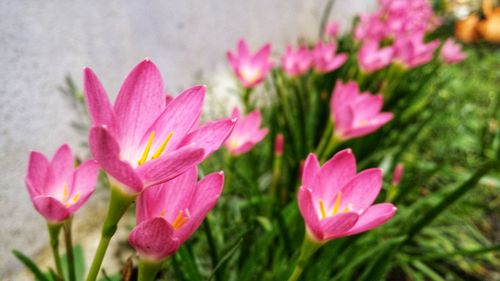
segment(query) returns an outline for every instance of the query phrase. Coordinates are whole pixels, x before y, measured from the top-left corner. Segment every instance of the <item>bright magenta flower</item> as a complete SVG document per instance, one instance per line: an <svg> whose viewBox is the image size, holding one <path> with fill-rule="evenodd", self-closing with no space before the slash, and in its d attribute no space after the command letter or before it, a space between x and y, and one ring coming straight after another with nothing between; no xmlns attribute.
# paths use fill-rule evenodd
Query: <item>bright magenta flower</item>
<svg viewBox="0 0 500 281"><path fill-rule="evenodd" d="M447 64L452 64L457 63L465 59L466 58L466 54L462 52L462 49L460 45L455 42L450 38L446 40L441 49L440 54L442 61Z"/></svg>
<svg viewBox="0 0 500 281"><path fill-rule="evenodd" d="M302 176L302 183L298 195L298 203L301 214L305 221L308 236L314 241L321 243L337 238L357 234L371 229L384 223L394 215L396 208L390 203L373 204L381 189L382 183L382 171L378 168L367 169L356 175L356 161L349 148L338 153L321 167L317 157L311 153L306 160Z"/></svg>
<svg viewBox="0 0 500 281"><path fill-rule="evenodd" d="M380 95L372 95L370 92L360 93L358 84L352 81L344 84L340 81L337 81L330 103L331 115L333 121L335 125L335 134L338 139L345 140L356 137L364 136L377 130L393 118L393 113L381 112L383 104L383 97Z"/></svg>
<svg viewBox="0 0 500 281"><path fill-rule="evenodd" d="M395 60L399 62L404 66L408 68L413 68L419 66L428 62L432 60L435 51L439 45L439 40L434 40L428 43L424 42L424 33L417 33L407 36L397 37L394 43L395 55Z"/></svg>
<svg viewBox="0 0 500 281"><path fill-rule="evenodd" d="M48 221L52 223L59 223L67 219L83 205L94 191L99 168L97 164L94 160L90 160L83 163L76 169L74 167L75 163L68 145L62 145L58 150L50 161L42 154L33 150L30 155L27 173L25 180L32 202L37 211Z"/></svg>
<svg viewBox="0 0 500 281"><path fill-rule="evenodd" d="M347 58L347 54L343 53L336 54L337 45L334 42L330 43L326 43L319 41L316 45L313 51L313 64L316 71L320 73L327 73L335 70L339 68L346 62Z"/></svg>
<svg viewBox="0 0 500 281"><path fill-rule="evenodd" d="M379 41L365 41L359 51L357 56L360 69L364 72L372 72L383 68L389 65L392 61L394 51L392 47L379 48Z"/></svg>
<svg viewBox="0 0 500 281"><path fill-rule="evenodd" d="M226 141L225 144L226 147L232 155L239 155L247 152L263 139L267 135L269 130L267 128L263 129L260 128L262 119L260 111L255 111L251 112L246 116L241 116L240 112L238 108L234 108L231 117L233 120L237 118L237 122L232 133Z"/></svg>
<svg viewBox="0 0 500 281"><path fill-rule="evenodd" d="M160 261L174 253L182 243L188 239L200 225L208 213L215 205L222 191L224 178L223 172L212 173L197 183L197 169L191 167L188 171L172 180L149 188L140 194L137 201L136 226L129 235L129 242L136 250L142 259L154 261Z"/></svg>
<svg viewBox="0 0 500 281"><path fill-rule="evenodd" d="M311 67L312 61L312 55L307 47L303 46L296 50L294 50L292 46L287 46L286 50L282 57L281 64L283 70L291 77L293 77L301 75L308 71Z"/></svg>
<svg viewBox="0 0 500 281"><path fill-rule="evenodd" d="M340 26L339 22L335 21L331 21L326 24L324 32L327 36L332 37L336 37L338 34L340 30Z"/></svg>
<svg viewBox="0 0 500 281"><path fill-rule="evenodd" d="M269 43L265 45L254 55L251 54L247 45L243 39L240 39L238 43L238 49L236 54L234 54L230 51L227 52L227 57L231 67L238 78L246 88L251 88L260 83L261 83L266 75L272 67L272 63L270 57L271 47Z"/></svg>
<svg viewBox="0 0 500 281"><path fill-rule="evenodd" d="M214 151L219 148L231 132L235 122L229 119L210 122L197 129L205 93L205 86L197 86L186 90L170 102L165 93L162 78L156 66L149 60L144 60L132 70L121 87L114 105L111 105L104 90L95 74L88 67L84 71L84 91L93 126L90 131L90 146L93 156L107 173L111 181L127 193L134 194L141 192L146 187L166 181L175 177L199 163Z"/></svg>

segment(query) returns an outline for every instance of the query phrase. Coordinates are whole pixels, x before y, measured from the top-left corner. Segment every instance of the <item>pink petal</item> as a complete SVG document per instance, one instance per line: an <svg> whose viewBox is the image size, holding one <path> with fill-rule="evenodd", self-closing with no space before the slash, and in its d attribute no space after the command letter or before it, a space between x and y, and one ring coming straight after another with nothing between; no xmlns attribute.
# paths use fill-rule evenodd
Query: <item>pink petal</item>
<svg viewBox="0 0 500 281"><path fill-rule="evenodd" d="M86 203L91 194L94 192L98 174L99 172L99 166L95 160L90 160L81 164L77 169L74 174L71 186L71 190L68 197L73 198L78 192L79 198L70 208L72 213L79 209L82 205Z"/></svg>
<svg viewBox="0 0 500 281"><path fill-rule="evenodd" d="M185 242L201 224L209 211L213 209L222 191L224 182L224 176L223 172L218 172L207 175L196 185L194 197L189 208L190 216L186 223L183 226L176 230L176 235L179 239L181 243Z"/></svg>
<svg viewBox="0 0 500 281"><path fill-rule="evenodd" d="M370 117L372 117L380 112L382 108L383 104L383 97L380 95L373 96L371 95L366 98L355 104L353 107L355 111L355 115L357 119L362 119Z"/></svg>
<svg viewBox="0 0 500 281"><path fill-rule="evenodd" d="M351 180L356 176L356 160L350 149L345 149L336 154L328 161L324 164L318 176L318 182L316 188L314 189L315 195L322 199L326 204L327 206L331 206L335 201L338 192Z"/></svg>
<svg viewBox="0 0 500 281"><path fill-rule="evenodd" d="M370 207L362 214L356 224L345 235L352 235L366 231L376 227L384 223L388 220L394 215L396 211L396 207L389 203L380 203L382 204L377 204Z"/></svg>
<svg viewBox="0 0 500 281"><path fill-rule="evenodd" d="M345 213L341 213L321 220L321 227L323 231L325 240L328 240L344 236L346 232L354 226L358 220L359 216L356 212L347 212Z"/></svg>
<svg viewBox="0 0 500 281"><path fill-rule="evenodd" d="M240 39L238 42L238 55L239 59L244 59L249 57L250 56L248 47L244 39Z"/></svg>
<svg viewBox="0 0 500 281"><path fill-rule="evenodd" d="M316 239L321 240L323 237L323 232L321 226L313 201L313 196L310 189L306 187L301 186L298 193L298 207L307 227L312 233Z"/></svg>
<svg viewBox="0 0 500 281"><path fill-rule="evenodd" d="M320 172L320 164L318 159L316 155L312 153L310 153L307 158L304 164L304 168L302 174L302 185L307 188L312 190L312 189L316 187L316 182Z"/></svg>
<svg viewBox="0 0 500 281"><path fill-rule="evenodd" d="M350 181L342 190L342 197L339 209L342 210L347 207L351 207L358 211L365 210L374 202L380 191L382 184L382 170L379 168L372 168L363 171Z"/></svg>
<svg viewBox="0 0 500 281"><path fill-rule="evenodd" d="M231 119L223 119L216 121L207 123L202 127L188 134L182 141L180 145L181 147L189 144L194 143L198 146L204 149L205 153L204 158L208 157L212 153L218 149L226 140L231 133L235 125L236 121Z"/></svg>
<svg viewBox="0 0 500 281"><path fill-rule="evenodd" d="M61 222L68 218L70 215L70 211L60 202L54 198L49 196L38 196L33 199L33 203L37 211L49 221L54 223Z"/></svg>
<svg viewBox="0 0 500 281"><path fill-rule="evenodd" d="M45 185L49 176L50 170L50 163L48 159L42 154L33 150L30 154L27 172L25 179L30 195L32 198L38 195L45 194Z"/></svg>
<svg viewBox="0 0 500 281"><path fill-rule="evenodd" d="M120 143L124 148L135 147L138 145L146 131L153 122L161 113L165 108L165 100L164 87L161 75L156 66L148 59L146 59L136 66L127 77L122 86L115 101L115 108L116 117L120 123L121 136Z"/></svg>
<svg viewBox="0 0 500 281"><path fill-rule="evenodd" d="M201 114L206 88L205 86L196 86L185 90L171 102L165 110L145 133L142 138L141 147L145 146L150 136L151 131L155 131L155 135L151 150L155 152L155 148L160 146L170 132L172 132L172 136L169 141L165 151L162 153L167 153L175 150L186 135L196 124Z"/></svg>
<svg viewBox="0 0 500 281"><path fill-rule="evenodd" d="M251 140L256 144L262 141L269 132L270 131L266 128L258 130L252 137Z"/></svg>
<svg viewBox="0 0 500 281"><path fill-rule="evenodd" d="M252 141L248 141L236 148L229 147L230 153L234 156L240 155L245 153L251 150L256 144Z"/></svg>
<svg viewBox="0 0 500 281"><path fill-rule="evenodd" d="M188 169L198 164L202 161L205 154L203 149L194 145L188 145L165 155L159 158L148 161L137 169L140 176L146 183L145 185L149 186L167 181L175 177L184 172Z"/></svg>
<svg viewBox="0 0 500 281"><path fill-rule="evenodd" d="M345 139L350 136L346 133L351 130L354 120L354 113L351 107L349 105L348 107L340 109L335 111L335 115L334 132L335 134L343 139Z"/></svg>
<svg viewBox="0 0 500 281"><path fill-rule="evenodd" d="M387 123L388 122L393 119L393 115L394 114L390 113L383 112L367 120L368 124L369 125L361 126L363 127L352 128L346 131L344 134L350 138L363 136L371 133L377 130Z"/></svg>
<svg viewBox="0 0 500 281"><path fill-rule="evenodd" d="M84 94L88 110L93 126L97 126L106 125L109 127L116 129L116 120L113 108L110 102L104 89L99 80L93 71L89 68L84 68Z"/></svg>
<svg viewBox="0 0 500 281"><path fill-rule="evenodd" d="M253 60L254 60L255 63L264 64L265 64L268 62L271 50L271 45L269 44L265 44L255 55Z"/></svg>
<svg viewBox="0 0 500 281"><path fill-rule="evenodd" d="M132 192L141 192L143 185L141 180L136 174L133 167L127 162L120 160L120 149L118 144L112 135L103 127L93 127L90 131L89 141L90 149L95 159L103 169L107 173L115 179L131 189Z"/></svg>
<svg viewBox="0 0 500 281"><path fill-rule="evenodd" d="M160 261L173 254L177 250L180 245L179 240L173 236L174 229L165 219L157 217L143 222L135 227L129 235L128 241L136 250L141 258L149 259L151 260Z"/></svg>
<svg viewBox="0 0 500 281"><path fill-rule="evenodd" d="M45 189L46 195L53 195L57 190L61 188L66 184L71 188L71 182L74 170L74 162L72 154L70 149L68 145L64 144L57 151L53 157L51 164L49 176Z"/></svg>

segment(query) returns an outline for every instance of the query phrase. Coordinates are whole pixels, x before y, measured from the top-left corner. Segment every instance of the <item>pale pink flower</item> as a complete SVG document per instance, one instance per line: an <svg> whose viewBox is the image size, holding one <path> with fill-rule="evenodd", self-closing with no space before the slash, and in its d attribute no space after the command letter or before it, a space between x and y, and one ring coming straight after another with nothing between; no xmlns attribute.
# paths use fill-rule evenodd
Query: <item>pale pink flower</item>
<svg viewBox="0 0 500 281"><path fill-rule="evenodd" d="M335 21L331 21L326 24L324 32L325 34L326 35L330 37L336 37L338 34L340 30L340 26L339 22Z"/></svg>
<svg viewBox="0 0 500 281"><path fill-rule="evenodd" d="M333 42L329 43L325 43L321 41L319 41L312 52L313 56L313 65L315 70L320 73L326 73L331 72L339 68L346 62L347 58L347 53L342 53L336 54L337 45Z"/></svg>
<svg viewBox="0 0 500 281"><path fill-rule="evenodd" d="M234 127L235 121L227 119L207 123L198 129L198 123L205 94L205 86L197 86L186 90L170 101L165 93L161 75L156 67L151 61L146 59L134 68L123 84L113 106L109 101L105 91L95 74L88 67L84 71L84 94L92 122L89 140L91 151L94 157L108 175L113 185L118 187L126 193L134 195L141 192L146 187L169 180L198 164L221 146Z"/></svg>
<svg viewBox="0 0 500 281"><path fill-rule="evenodd" d="M247 45L243 39L240 39L238 43L238 48L236 54L234 54L230 51L227 52L227 58L233 71L241 82L246 88L251 88L260 83L261 83L269 71L272 67L272 62L270 57L271 49L270 44L266 44L254 55L251 54Z"/></svg>
<svg viewBox="0 0 500 281"><path fill-rule="evenodd" d="M149 188L140 194L137 200L136 226L129 235L129 242L136 250L141 258L152 261L160 261L173 254L178 248L183 243L194 233L204 220L207 214L215 205L222 191L224 178L223 172L209 174L200 181L197 181L197 168L190 168L189 170L172 180Z"/></svg>
<svg viewBox="0 0 500 281"><path fill-rule="evenodd" d="M417 34L419 33L404 37L397 37L394 43L395 55L395 60L400 63L404 66L408 68L413 68L421 65L427 63L432 60L435 51L438 47L440 43L437 39L427 43L424 42L424 33Z"/></svg>
<svg viewBox="0 0 500 281"><path fill-rule="evenodd" d="M74 167L75 163L70 149L68 145L62 145L57 151L50 161L42 154L33 150L30 155L27 173L25 179L30 197L35 208L45 219L51 223L60 223L67 219L86 203L89 198L94 191L99 168L97 164L94 160L90 160L83 163L76 169Z"/></svg>
<svg viewBox="0 0 500 281"><path fill-rule="evenodd" d="M262 120L260 111L255 111L251 112L246 116L241 116L240 112L238 108L234 108L231 117L232 118L237 120L236 124L233 131L226 141L225 144L226 147L232 155L239 155L247 152L251 149L258 143L267 135L269 130L266 128L262 129L260 128Z"/></svg>
<svg viewBox="0 0 500 281"><path fill-rule="evenodd" d="M337 153L321 167L315 154L310 154L306 160L302 176L302 183L298 195L298 206L306 225L307 235L314 241L321 243L337 238L361 233L381 225L391 218L395 214L396 208L390 203L373 204L382 187L382 171L378 168L368 169L356 174L356 160L350 149L346 149Z"/></svg>
<svg viewBox="0 0 500 281"><path fill-rule="evenodd" d="M389 65L392 61L394 51L392 47L379 48L379 43L376 41L365 41L359 51L357 56L360 69L364 72L372 72L383 68Z"/></svg>
<svg viewBox="0 0 500 281"><path fill-rule="evenodd" d="M466 54L462 52L462 49L460 45L450 38L446 40L441 49L440 54L442 61L446 64L454 64L460 62L466 58Z"/></svg>
<svg viewBox="0 0 500 281"><path fill-rule="evenodd" d="M331 116L335 126L335 136L341 140L345 140L366 135L371 133L377 130L393 118L393 114L388 112L381 112L383 104L383 97L380 95L373 95L368 92L364 93L360 93L358 84L352 81L344 84L340 81L337 81L330 103Z"/></svg>
<svg viewBox="0 0 500 281"><path fill-rule="evenodd" d="M293 49L292 46L287 46L286 50L282 57L281 62L282 69L291 77L293 77L301 75L308 71L311 67L312 63L312 55L310 51L307 47L303 46L296 50Z"/></svg>

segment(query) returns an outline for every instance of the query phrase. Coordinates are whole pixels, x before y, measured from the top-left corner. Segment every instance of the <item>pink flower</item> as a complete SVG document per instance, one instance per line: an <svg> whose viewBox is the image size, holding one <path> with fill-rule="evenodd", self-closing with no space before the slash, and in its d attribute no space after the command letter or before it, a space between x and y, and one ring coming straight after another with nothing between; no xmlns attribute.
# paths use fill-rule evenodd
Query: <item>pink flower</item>
<svg viewBox="0 0 500 281"><path fill-rule="evenodd" d="M326 43L319 41L316 45L313 51L313 64L316 71L320 73L327 73L335 70L339 68L346 62L347 58L347 54L343 53L336 54L336 43Z"/></svg>
<svg viewBox="0 0 500 281"><path fill-rule="evenodd" d="M227 52L227 57L231 67L239 79L246 88L251 88L260 83L261 83L266 75L272 67L272 63L270 59L271 46L268 44L264 45L255 55L250 54L249 48L244 40L240 39L238 43L238 49L236 54L234 54L230 51Z"/></svg>
<svg viewBox="0 0 500 281"><path fill-rule="evenodd" d="M395 168L393 174L393 176L391 182L392 185L395 186L399 185L400 182L404 172L404 167L403 163L398 163Z"/></svg>
<svg viewBox="0 0 500 281"><path fill-rule="evenodd" d="M197 169L191 167L188 171L172 180L149 188L139 195L137 202L136 226L129 235L129 242L136 250L141 258L153 261L160 261L171 255L193 234L203 221L207 214L215 205L222 191L224 178L223 172L212 173L197 183Z"/></svg>
<svg viewBox="0 0 500 281"><path fill-rule="evenodd" d="M298 204L301 214L304 219L308 236L314 241L324 243L333 239L356 234L372 229L384 223L394 215L396 208L390 203L373 204L381 189L382 183L382 171L378 168L367 169L356 175L356 160L349 148L338 153L321 167L316 155L310 153L306 161L302 176L302 185L299 190L298 197Z"/></svg>
<svg viewBox="0 0 500 281"><path fill-rule="evenodd" d="M405 67L412 68L419 66L428 62L433 59L434 52L439 45L439 40L435 40L428 43L424 43L424 34L420 33L421 34L415 34L405 37L400 37L396 38L394 45L395 53L395 59L404 65Z"/></svg>
<svg viewBox="0 0 500 281"><path fill-rule="evenodd" d="M65 144L61 146L50 161L42 154L33 150L30 155L27 173L25 180L32 202L37 211L48 221L52 223L59 223L67 219L83 205L94 191L99 168L96 162L92 160L84 162L76 170L74 167L74 161L69 146Z"/></svg>
<svg viewBox="0 0 500 281"><path fill-rule="evenodd" d="M232 133L226 141L225 144L226 147L232 155L239 155L247 152L263 139L268 133L268 129L260 129L261 121L261 113L258 111L254 111L250 113L246 116L241 116L240 112L238 108L234 108L231 117L233 119L237 118L238 120L236 124Z"/></svg>
<svg viewBox="0 0 500 281"><path fill-rule="evenodd" d="M338 34L340 30L340 26L339 22L335 21L331 21L326 24L325 29L324 31L325 35L332 37L336 37Z"/></svg>
<svg viewBox="0 0 500 281"><path fill-rule="evenodd" d="M373 95L368 92L364 93L360 93L358 84L352 81L344 84L340 81L337 81L330 103L331 115L335 125L335 134L337 138L344 140L369 134L377 130L393 118L393 113L381 112L383 104L383 97L380 95Z"/></svg>
<svg viewBox="0 0 500 281"><path fill-rule="evenodd" d="M284 142L284 135L280 133L276 135L275 140L274 147L274 151L275 155L280 156L283 154Z"/></svg>
<svg viewBox="0 0 500 281"><path fill-rule="evenodd" d="M293 77L301 75L306 72L311 68L312 60L312 56L310 52L307 47L303 46L296 50L294 50L291 46L287 46L286 50L282 57L281 64L282 68L289 76Z"/></svg>
<svg viewBox="0 0 500 281"><path fill-rule="evenodd" d="M105 91L95 74L88 67L84 71L84 92L92 123L89 140L92 154L108 175L113 185L133 196L149 186L164 182L175 177L199 163L220 147L234 127L235 121L228 119L210 122L199 128L198 123L205 94L205 86L197 86L186 90L170 102L165 93L162 78L157 68L151 61L146 59L134 68L123 83L113 107L109 101Z"/></svg>
<svg viewBox="0 0 500 281"><path fill-rule="evenodd" d="M359 51L357 56L360 67L363 72L372 72L381 69L385 67L391 63L394 51L392 47L379 48L379 43L376 41L365 41Z"/></svg>
<svg viewBox="0 0 500 281"><path fill-rule="evenodd" d="M447 39L443 45L441 49L440 55L442 60L445 64L452 64L457 63L465 59L467 55L463 53L460 45L456 43L451 39Z"/></svg>

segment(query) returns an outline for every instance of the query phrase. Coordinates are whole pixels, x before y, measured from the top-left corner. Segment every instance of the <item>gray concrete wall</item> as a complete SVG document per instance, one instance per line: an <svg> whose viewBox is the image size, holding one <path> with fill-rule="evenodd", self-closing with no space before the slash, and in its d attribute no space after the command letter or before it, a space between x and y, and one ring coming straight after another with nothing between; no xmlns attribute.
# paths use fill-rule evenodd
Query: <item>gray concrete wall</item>
<svg viewBox="0 0 500 281"><path fill-rule="evenodd" d="M56 89L63 84L63 78L69 73L81 87L81 68L86 65L91 67L97 72L109 94L114 96L123 78L133 66L145 57L150 57L160 68L164 76L168 90L174 92L193 84L208 81L213 81L220 71L227 72L225 53L228 48L233 48L240 37L247 38L254 49L264 42L272 42L274 51L281 51L286 43L294 42L298 36L309 38L316 37L320 14L327 1L279 0L236 1L232 0L188 0L178 1L160 0L140 1L134 0L112 1L33 1L21 0L17 1L0 1L0 183L0 220L2 228L0 236L0 279L9 279L9 274L22 268L9 252L12 248L20 249L30 255L35 255L46 243L47 236L43 219L33 210L23 181L29 149L39 150L51 155L61 143L68 143L75 148L86 138L71 128L71 123L78 117L63 95ZM331 16L347 26L353 14L368 9L374 5L374 0L337 1ZM218 92L215 96L224 95Z"/></svg>

